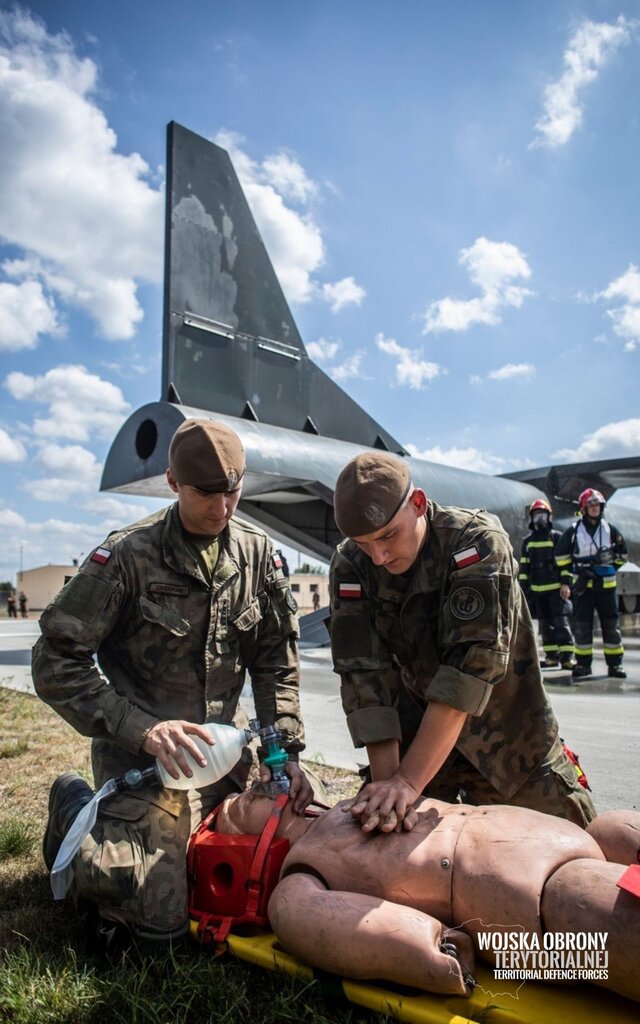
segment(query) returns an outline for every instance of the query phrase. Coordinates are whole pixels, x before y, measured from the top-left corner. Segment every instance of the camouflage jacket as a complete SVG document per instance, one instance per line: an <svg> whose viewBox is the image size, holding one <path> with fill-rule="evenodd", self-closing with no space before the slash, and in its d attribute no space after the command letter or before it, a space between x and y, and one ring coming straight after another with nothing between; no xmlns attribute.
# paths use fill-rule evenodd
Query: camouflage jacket
<svg viewBox="0 0 640 1024"><path fill-rule="evenodd" d="M395 576L376 566L350 539L341 543L331 563L331 638L335 672L340 673L342 700L352 738L356 746L403 736L403 725L397 707L402 686L422 709L431 699L469 713L456 747L507 800L546 757L559 730L542 684L533 625L517 581L518 570L507 535L495 517L484 511L439 506L432 502L428 508L428 537L409 578Z"/></svg>
<svg viewBox="0 0 640 1024"><path fill-rule="evenodd" d="M96 549L45 610L40 621L42 634L33 651L33 676L36 693L79 732L92 737L95 776L104 779L130 767L144 767L152 762L140 749L147 731L160 719L232 722L248 668L251 678L257 716L264 725L274 723L284 732L287 749L294 754L304 747L299 700L296 605L267 535L235 516L220 538L220 553L210 587L185 540L176 504L109 536L105 543ZM95 666L94 651L103 674Z"/></svg>

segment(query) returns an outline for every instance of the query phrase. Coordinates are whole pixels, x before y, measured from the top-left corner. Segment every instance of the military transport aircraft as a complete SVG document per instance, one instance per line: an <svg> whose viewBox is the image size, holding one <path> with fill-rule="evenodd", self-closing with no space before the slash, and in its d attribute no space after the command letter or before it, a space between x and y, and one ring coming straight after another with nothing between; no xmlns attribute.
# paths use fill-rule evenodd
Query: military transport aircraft
<svg viewBox="0 0 640 1024"><path fill-rule="evenodd" d="M485 508L499 516L517 551L527 523L527 508L534 499L546 496L553 506L555 525L562 529L575 516L577 495L587 486L596 486L608 499L619 488L640 485L640 458L553 466L494 477L409 457L403 446L358 405L308 357L227 152L172 121L168 128L164 322L162 398L137 410L120 429L107 457L100 489L104 490L171 498L165 476L169 439L185 418L211 416L228 423L240 436L246 450L247 468L239 512L279 540L328 561L340 537L334 521L332 503L335 479L346 462L359 451L378 448L406 457L414 481L439 503ZM610 516L626 537L631 559L640 560L640 515L631 508L610 505Z"/></svg>

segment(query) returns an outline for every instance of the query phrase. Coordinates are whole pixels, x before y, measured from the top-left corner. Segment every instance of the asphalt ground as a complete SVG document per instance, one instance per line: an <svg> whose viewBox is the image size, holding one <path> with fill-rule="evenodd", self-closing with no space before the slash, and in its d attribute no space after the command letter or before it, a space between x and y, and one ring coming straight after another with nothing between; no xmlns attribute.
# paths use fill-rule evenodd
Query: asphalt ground
<svg viewBox="0 0 640 1024"><path fill-rule="evenodd" d="M544 670L545 685L559 722L562 738L578 754L589 779L598 811L630 807L640 809L640 630L636 623L623 627L627 680L608 679L599 643L596 638L593 678L571 685L570 674L557 669ZM301 701L307 736L306 756L332 766L355 770L366 760L366 752L353 749L340 703L338 678L332 671L328 648L306 648L301 651ZM39 635L38 621L34 619L0 620L0 685L25 692L33 692L30 670L31 647ZM242 697L250 706L250 689L247 685Z"/></svg>

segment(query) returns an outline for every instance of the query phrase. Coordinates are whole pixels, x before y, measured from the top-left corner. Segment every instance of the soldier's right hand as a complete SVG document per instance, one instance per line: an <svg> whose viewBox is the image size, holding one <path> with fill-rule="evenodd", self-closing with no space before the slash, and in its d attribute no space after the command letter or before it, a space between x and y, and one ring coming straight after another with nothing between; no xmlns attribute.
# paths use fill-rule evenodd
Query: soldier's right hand
<svg viewBox="0 0 640 1024"><path fill-rule="evenodd" d="M147 733L142 746L142 750L159 760L172 778L179 779L181 773L190 778L193 773L185 757L185 750L189 753L196 763L204 767L206 760L190 736L196 735L210 745L214 745L214 740L204 726L183 720L158 721Z"/></svg>

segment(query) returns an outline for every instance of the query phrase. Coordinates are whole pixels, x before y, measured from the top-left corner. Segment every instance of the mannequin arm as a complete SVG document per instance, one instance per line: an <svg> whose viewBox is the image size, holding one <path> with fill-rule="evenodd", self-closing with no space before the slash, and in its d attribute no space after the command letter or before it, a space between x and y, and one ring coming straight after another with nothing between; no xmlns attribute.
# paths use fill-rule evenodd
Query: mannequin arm
<svg viewBox="0 0 640 1024"><path fill-rule="evenodd" d="M350 892L331 891L314 875L295 873L280 881L272 894L268 909L270 923L285 949L310 964L332 973L357 979L382 979L438 993L469 995L472 986L467 984L461 962L469 973L474 969L473 941L465 934L446 929L442 923L419 911L378 898ZM441 951L440 945L443 940L455 946L461 961Z"/></svg>

